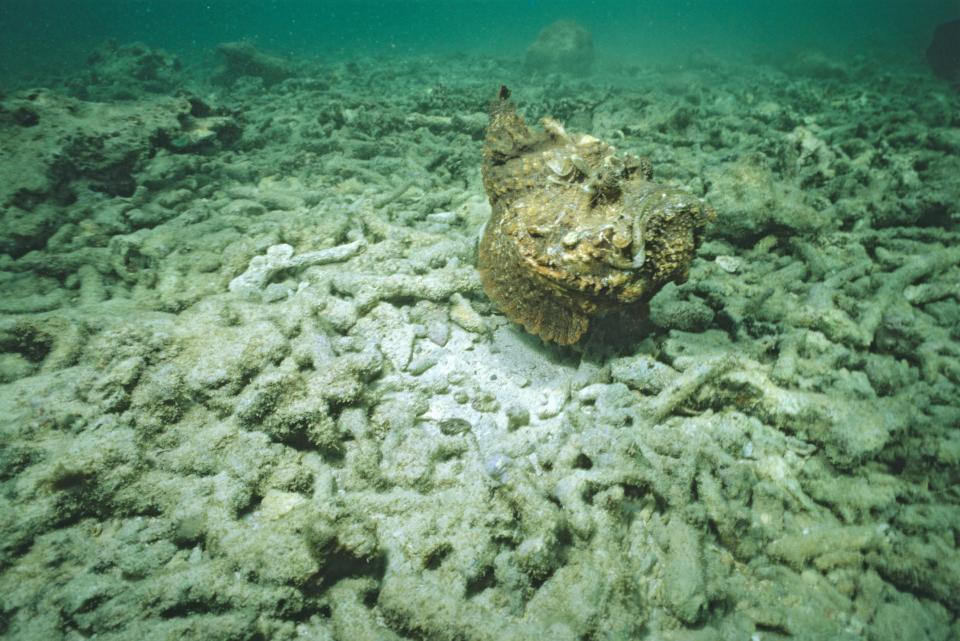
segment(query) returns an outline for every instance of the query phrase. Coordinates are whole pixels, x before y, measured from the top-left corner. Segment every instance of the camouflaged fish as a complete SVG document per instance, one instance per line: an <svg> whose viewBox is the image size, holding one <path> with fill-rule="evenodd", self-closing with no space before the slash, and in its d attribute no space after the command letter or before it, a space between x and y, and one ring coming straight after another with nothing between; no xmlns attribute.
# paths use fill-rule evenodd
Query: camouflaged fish
<svg viewBox="0 0 960 641"><path fill-rule="evenodd" d="M509 89L502 87L492 105L483 154L483 183L493 210L480 242L478 264L485 292L506 316L542 339L566 345L576 343L586 332L591 317L617 306L637 304L637 313L644 313L643 304L666 283L684 281L707 222L716 214L707 204L685 192L653 183L651 162L629 155L618 155L613 147L593 136L568 133L558 121L544 117L541 131L528 127L510 100Z"/></svg>

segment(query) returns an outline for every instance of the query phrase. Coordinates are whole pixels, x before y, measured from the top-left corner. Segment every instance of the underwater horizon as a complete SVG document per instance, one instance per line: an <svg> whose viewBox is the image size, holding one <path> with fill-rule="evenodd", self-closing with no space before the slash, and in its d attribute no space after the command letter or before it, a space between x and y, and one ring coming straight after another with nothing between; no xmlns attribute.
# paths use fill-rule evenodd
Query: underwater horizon
<svg viewBox="0 0 960 641"><path fill-rule="evenodd" d="M798 48L818 48L835 54L880 56L884 65L895 57L905 62L920 62L935 25L955 17L960 11L955 0L926 0L922 2L843 0L765 2L754 0L721 3L708 0L607 0L586 2L574 0L339 0L207 1L179 0L5 0L0 7L0 82L42 73L65 73L80 66L90 51L109 40L165 48L187 60L209 64L209 51L222 41L249 40L275 53L339 60L355 56L400 56L463 53L519 56L544 26L558 19L576 20L596 35L597 55L604 60L638 55L638 61L677 61L692 50L706 50L714 56L740 58L782 55Z"/></svg>
<svg viewBox="0 0 960 641"><path fill-rule="evenodd" d="M960 641L960 5L956 0L902 1L272 0L0 0L0 639L32 640L379 641Z"/></svg>

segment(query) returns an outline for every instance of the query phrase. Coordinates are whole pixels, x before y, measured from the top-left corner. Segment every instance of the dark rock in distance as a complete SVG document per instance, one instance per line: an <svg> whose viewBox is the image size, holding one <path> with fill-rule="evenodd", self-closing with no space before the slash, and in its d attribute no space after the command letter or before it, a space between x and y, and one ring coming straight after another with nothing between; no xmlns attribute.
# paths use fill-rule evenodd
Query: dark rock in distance
<svg viewBox="0 0 960 641"><path fill-rule="evenodd" d="M560 20L549 25L541 31L536 41L527 49L525 64L526 68L532 71L569 73L575 75L586 75L590 72L594 59L593 43L591 33L577 23L569 20Z"/></svg>
<svg viewBox="0 0 960 641"><path fill-rule="evenodd" d="M927 61L934 73L938 76L952 83L955 88L960 89L960 18L939 25L935 30L933 38L926 52Z"/></svg>
<svg viewBox="0 0 960 641"><path fill-rule="evenodd" d="M217 51L221 54L224 64L217 75L217 80L226 84L231 84L242 77L253 77L261 79L265 86L270 86L286 79L294 75L292 67L287 61L280 57L264 53L257 49L248 42L241 41L224 43L217 46Z"/></svg>

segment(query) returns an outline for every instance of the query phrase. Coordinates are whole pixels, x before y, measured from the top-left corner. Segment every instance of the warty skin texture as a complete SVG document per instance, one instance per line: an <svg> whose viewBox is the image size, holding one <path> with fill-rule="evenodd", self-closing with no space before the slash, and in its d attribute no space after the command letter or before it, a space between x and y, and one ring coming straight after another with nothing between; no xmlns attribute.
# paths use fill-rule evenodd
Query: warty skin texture
<svg viewBox="0 0 960 641"><path fill-rule="evenodd" d="M628 155L618 155L613 147L590 135L568 134L560 123L550 118L542 119L543 132L528 127L509 98L510 92L504 86L492 104L483 154L483 183L493 210L480 243L478 265L485 292L505 315L542 339L564 345L576 343L588 329L590 317L617 306L635 305L637 310L667 282L684 282L706 225L715 215L711 207L685 192L652 183L652 166L647 160Z"/></svg>

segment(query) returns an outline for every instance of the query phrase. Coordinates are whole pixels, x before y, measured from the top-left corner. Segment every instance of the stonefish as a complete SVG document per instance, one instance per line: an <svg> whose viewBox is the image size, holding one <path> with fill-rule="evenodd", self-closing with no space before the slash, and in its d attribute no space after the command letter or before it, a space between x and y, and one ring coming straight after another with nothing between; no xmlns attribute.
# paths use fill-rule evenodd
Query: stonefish
<svg viewBox="0 0 960 641"><path fill-rule="evenodd" d="M645 304L666 282L684 282L706 225L715 215L714 209L697 198L679 190L653 183L651 162L631 155L617 155L615 148L590 135L570 134L553 118L542 119L542 131L531 129L518 114L506 86L501 88L491 107L483 154L482 178L492 209L479 246L478 267L485 292L508 318L545 340L565 345L577 342L588 329L590 318L616 306L635 305L638 313L645 313Z"/></svg>

